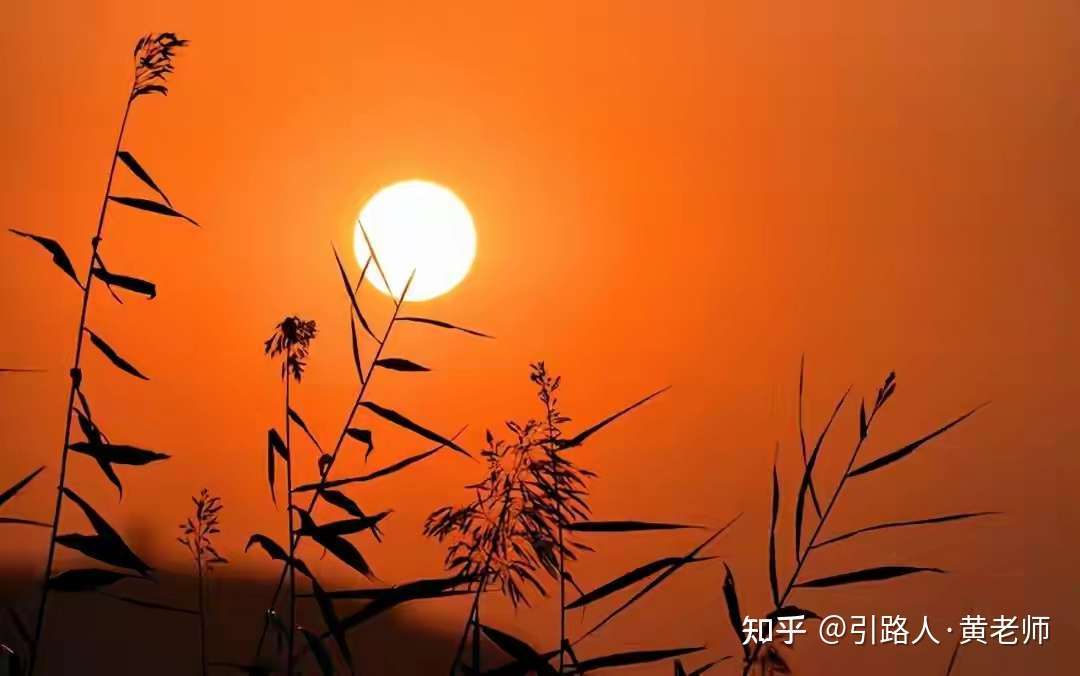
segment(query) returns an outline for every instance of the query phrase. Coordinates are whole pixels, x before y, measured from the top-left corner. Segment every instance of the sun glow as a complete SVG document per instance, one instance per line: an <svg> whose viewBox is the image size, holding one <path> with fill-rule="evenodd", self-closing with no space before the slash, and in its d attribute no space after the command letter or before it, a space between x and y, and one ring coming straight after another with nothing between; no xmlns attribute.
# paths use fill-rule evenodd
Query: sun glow
<svg viewBox="0 0 1080 676"><path fill-rule="evenodd" d="M470 270L476 252L476 233L472 218L465 204L449 189L429 181L409 180L388 185L371 197L360 212L354 235L354 251L361 267L368 259L370 249L364 235L369 239L388 282L389 289L374 264L369 267L366 278L375 288L395 298L400 296L411 274L416 273L406 295L406 301L425 301L447 293L463 280Z"/></svg>

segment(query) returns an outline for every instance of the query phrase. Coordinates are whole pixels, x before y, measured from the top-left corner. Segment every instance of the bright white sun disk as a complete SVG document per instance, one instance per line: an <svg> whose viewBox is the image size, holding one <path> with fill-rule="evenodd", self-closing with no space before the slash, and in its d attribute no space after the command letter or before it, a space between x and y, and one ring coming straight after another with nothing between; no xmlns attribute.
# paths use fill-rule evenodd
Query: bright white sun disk
<svg viewBox="0 0 1080 676"><path fill-rule="evenodd" d="M476 231L471 215L463 202L449 189L428 181L410 180L393 184L380 190L366 203L360 213L354 236L354 251L361 267L368 260L369 249L361 229L362 224L389 284L388 289L374 263L369 267L366 278L375 288L395 298L400 296L410 275L416 272L405 298L409 301L428 300L449 292L467 275L475 256L476 246Z"/></svg>

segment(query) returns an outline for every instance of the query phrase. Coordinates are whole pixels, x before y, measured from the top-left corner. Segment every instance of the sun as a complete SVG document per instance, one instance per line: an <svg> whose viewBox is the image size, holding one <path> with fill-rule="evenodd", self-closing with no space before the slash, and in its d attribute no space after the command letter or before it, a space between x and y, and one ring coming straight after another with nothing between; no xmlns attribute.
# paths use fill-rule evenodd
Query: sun
<svg viewBox="0 0 1080 676"><path fill-rule="evenodd" d="M406 296L406 301L425 301L446 294L465 278L471 267L476 251L476 233L472 216L463 202L449 189L432 182L421 180L407 180L384 187L368 200L360 212L354 234L354 250L361 267L368 259L370 250L364 235L365 231L388 283L389 289L374 264L369 268L366 278L376 289L395 298L400 296L410 275L415 271L415 276Z"/></svg>

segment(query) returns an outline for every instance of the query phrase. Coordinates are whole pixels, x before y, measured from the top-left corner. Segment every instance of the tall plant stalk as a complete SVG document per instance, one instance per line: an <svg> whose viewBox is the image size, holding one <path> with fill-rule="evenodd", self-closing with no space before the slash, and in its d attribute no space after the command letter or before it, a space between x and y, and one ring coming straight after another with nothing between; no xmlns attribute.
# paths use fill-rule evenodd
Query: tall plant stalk
<svg viewBox="0 0 1080 676"><path fill-rule="evenodd" d="M384 352L391 339L394 329L403 322L432 326L487 338L491 337L480 332L453 325L443 321L401 314L406 297L415 275L415 270L405 282L400 294L393 298L393 311L381 334L377 335L372 329L361 309L357 294L372 266L376 269L387 289L393 288L380 263L376 252L361 224L360 230L367 242L369 253L356 284L351 281L340 258L334 250L335 260L349 300L354 364L360 386L331 451L323 455L319 465L317 483L295 488L295 492L312 492L305 514L310 515L327 495L327 490L334 486L367 479L362 477L331 482L330 476L347 439L357 440L367 445L365 460L373 448L372 431L354 427L361 408L365 408L392 422L439 444L439 448L446 447L467 454L452 438L447 438L428 430L395 412L367 401L367 393L378 369L401 371L427 371L428 369L405 359L384 357ZM373 354L364 366L362 358L361 342L363 337L357 326L374 342ZM288 568L288 563L282 570L268 607L272 609L280 595ZM270 626L269 617L263 625L256 649L256 655L261 655ZM291 546L295 548L299 544L300 534L293 534ZM392 473L409 465L411 461L379 475ZM340 494L336 494L337 501L349 499ZM373 526L372 530L378 538L378 528ZM350 508L357 509L350 499ZM428 457L429 452L419 457Z"/></svg>
<svg viewBox="0 0 1080 676"><path fill-rule="evenodd" d="M273 442L275 434L271 429L271 444L284 459L286 468L288 535L289 543L287 565L289 580L287 647L287 673L291 676L294 672L296 623L296 562L295 551L297 540L296 516L293 497L293 456L291 438L292 423L295 416L291 403L291 384L294 379L298 384L302 379L311 343L318 331L315 322L291 315L279 323L274 332L264 345L264 352L271 357L281 356L281 376L284 382L284 402L283 419L284 441ZM270 463L274 462L271 454Z"/></svg>
<svg viewBox="0 0 1080 676"><path fill-rule="evenodd" d="M113 464L143 464L168 457L161 454L141 455L135 462L133 456L119 457L91 419L88 403L81 390L84 337L89 336L94 345L117 367L142 379L147 379L87 327L87 318L95 276L100 278L114 295L113 286L154 298L156 290L153 284L137 278L113 274L105 266L100 251L109 203L116 202L125 206L194 222L173 209L164 193L131 154L121 149L130 114L137 97L156 93L166 94L165 76L173 72L172 57L175 50L188 43L171 33L146 35L137 42L134 54L134 73L113 150L94 234L92 238L85 283L80 282L69 257L57 241L27 232L11 230L16 235L34 240L52 254L54 263L80 286L82 294L65 414L65 421L59 474L51 524L51 530L30 651L29 674L36 668L51 588L55 586L52 578L57 544L66 544L58 533L65 495L77 502L84 511L94 511L67 488L69 449L95 457L111 482L120 487L120 483L112 469ZM118 160L122 161L132 173L161 197L165 203L139 198L114 196L112 191ZM85 444L72 444L72 420L76 415L87 440ZM99 544L123 545L115 532L98 533ZM106 562L117 565L122 558ZM82 409L75 407L77 396Z"/></svg>
<svg viewBox="0 0 1080 676"><path fill-rule="evenodd" d="M213 543L213 537L220 532L220 513L223 508L220 498L212 495L204 487L198 497L191 497L196 509L194 515L180 525L181 535L177 539L189 551L196 569L197 587L197 610L199 626L200 665L203 676L208 673L209 667L206 626L207 622L207 585L206 578L213 570L214 566L229 563L216 550Z"/></svg>

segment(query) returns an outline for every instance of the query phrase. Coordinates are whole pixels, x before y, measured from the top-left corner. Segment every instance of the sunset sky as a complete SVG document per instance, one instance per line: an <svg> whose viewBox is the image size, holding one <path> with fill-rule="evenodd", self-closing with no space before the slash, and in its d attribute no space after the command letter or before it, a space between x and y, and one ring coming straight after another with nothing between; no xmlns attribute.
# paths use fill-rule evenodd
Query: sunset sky
<svg viewBox="0 0 1080 676"><path fill-rule="evenodd" d="M1050 615L1060 642L1041 648L970 648L965 673L1042 673L1063 660L1076 633L1078 375L1077 312L1080 193L1080 10L1073 2L848 2L806 3L628 2L219 3L8 3L0 14L0 194L4 225L61 240L82 276L130 76L132 44L144 32L170 30L192 41L178 56L168 98L145 97L136 104L124 144L199 227L130 210L110 209L101 251L110 268L156 281L160 296L117 304L98 288L88 324L151 378L145 383L119 372L94 353L84 355L85 389L111 438L172 454L168 463L123 470L124 500L86 458L73 458L69 481L119 525L159 568L184 569L174 529L204 484L224 498L226 575L276 575L277 567L242 545L257 530L284 540L285 516L270 503L265 474L266 427L281 424L281 383L261 344L287 313L315 319L321 329L295 403L321 439L333 441L355 395L347 305L330 247L336 245L354 279L353 223L364 202L384 185L418 177L448 186L467 204L477 227L477 255L470 273L451 293L407 310L492 333L494 341L416 326L395 329L391 352L432 367L431 374L380 373L370 397L448 434L467 424L464 443L474 451L502 420L538 415L527 364L540 358L563 377L563 409L582 427L667 384L672 390L595 438L574 458L601 474L592 491L595 516L719 524L746 513L712 550L735 570L747 612L766 607L770 472L777 441L786 496L800 479L796 414L799 355L807 355L807 420L814 435L845 388L869 399L890 369L900 384L865 453L884 454L987 400L992 405L901 464L854 482L837 507L836 532L880 521L982 509L1005 513L982 521L877 535L821 555L815 574L881 564L937 565L951 574L800 594L795 601L820 612L926 614L952 623L967 612ZM0 236L0 366L47 369L0 379L0 488L45 463L47 475L4 509L45 520L53 498L80 293L33 243ZM466 501L481 466L447 453L355 496L372 509L394 508L384 544L358 539L379 576L390 583L441 574L442 549L419 532L434 507ZM714 656L738 652L723 610L721 565L680 573L593 643L597 650L704 643ZM952 641L897 652L809 647L795 658L804 674L831 675L830 664L885 674L942 673ZM590 587L649 559L690 550L700 535L591 539L597 549L574 575ZM492 603L494 619L547 646L556 605L542 600L531 613ZM44 531L0 535L0 558L37 571L48 543ZM828 486L838 477L857 429L856 409L847 409L819 470ZM424 441L380 426L374 467L426 448ZM467 607L452 601L412 610L425 622L460 623ZM360 300L380 326L391 308L385 296L365 285ZM363 454L354 447L334 475L359 473ZM119 175L116 194L145 194L134 177ZM314 474L314 449L299 445L305 473ZM358 583L340 566L340 585Z"/></svg>

